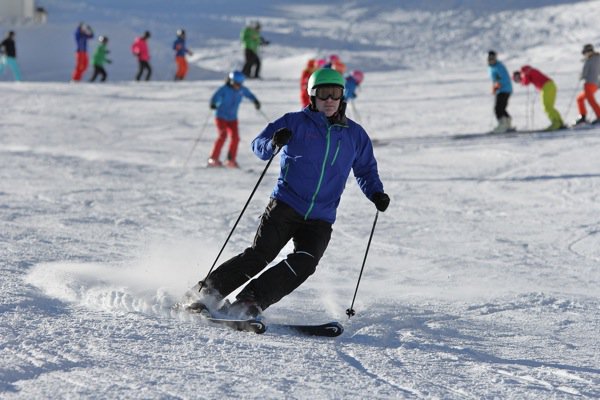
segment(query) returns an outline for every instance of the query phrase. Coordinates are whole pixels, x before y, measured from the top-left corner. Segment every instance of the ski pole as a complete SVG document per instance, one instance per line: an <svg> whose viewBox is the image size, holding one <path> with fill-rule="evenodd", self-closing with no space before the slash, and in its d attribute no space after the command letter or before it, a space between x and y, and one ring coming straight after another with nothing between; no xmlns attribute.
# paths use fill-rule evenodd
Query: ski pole
<svg viewBox="0 0 600 400"><path fill-rule="evenodd" d="M354 103L354 100L351 100L350 102L353 113L358 123L362 125L361 118Z"/></svg>
<svg viewBox="0 0 600 400"><path fill-rule="evenodd" d="M269 122L270 124L270 120L268 116L260 109L256 110L264 117L268 124Z"/></svg>
<svg viewBox="0 0 600 400"><path fill-rule="evenodd" d="M225 248L243 215L246 209L265 175L275 156L277 155L281 148L279 146L268 161L264 169L245 204L242 210L232 228L230 232L213 263L206 276L206 278L200 281L200 286L198 290L199 291L201 290L206 280L216 265L218 260Z"/></svg>
<svg viewBox="0 0 600 400"><path fill-rule="evenodd" d="M379 211L377 211L375 217L371 231L367 246L362 265L359 276L354 294L351 305L346 311L348 318L350 318L355 315L355 311L353 307L356 297L363 272L372 239L375 229L378 217Z"/></svg>
<svg viewBox="0 0 600 400"><path fill-rule="evenodd" d="M211 114L212 113L208 112L199 134L194 143L183 165L184 169L186 167L197 145L201 139L204 133L206 127Z"/></svg>
<svg viewBox="0 0 600 400"><path fill-rule="evenodd" d="M580 79L578 79L577 84L574 89L572 93L571 98L568 104L567 111L565 112L564 119L562 120L567 121L571 106L575 98L577 92L579 88L579 85Z"/></svg>

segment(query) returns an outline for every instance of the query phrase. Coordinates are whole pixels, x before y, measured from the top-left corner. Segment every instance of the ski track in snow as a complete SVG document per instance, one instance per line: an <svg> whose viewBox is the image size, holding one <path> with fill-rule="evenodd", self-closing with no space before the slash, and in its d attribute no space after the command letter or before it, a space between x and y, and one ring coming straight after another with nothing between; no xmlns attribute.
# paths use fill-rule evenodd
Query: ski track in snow
<svg viewBox="0 0 600 400"><path fill-rule="evenodd" d="M406 2L404 11L386 2L372 2L368 10L357 3L303 6L284 2L254 7L274 45L264 51L265 80L246 83L260 98L267 117L276 117L297 107L297 79L302 65L316 47L327 54L337 48L350 67L363 65L368 75L350 116L361 121L376 143L375 150L391 206L379 219L351 320L344 315L354 290L375 212L351 177L341 203L330 245L316 272L302 287L265 312L266 322L342 322L346 331L338 338L306 338L274 328L259 336L209 325L171 311L171 305L208 270L265 165L248 151L249 143L268 121L247 102L240 107L240 171L203 168L215 135L207 101L228 68L238 63L239 48L226 37L227 28L254 17L246 3L234 2L207 14L190 12L183 21L191 24L198 17L215 36L191 45L206 48L194 57L190 82L169 83L170 50L164 47L175 17L188 2L152 21L158 83L124 82L134 65L114 63L108 73L115 81L100 85L68 85L56 71L71 69L70 58L49 57L48 71L23 68L36 82L0 83L0 222L0 397L4 399L37 398L398 398L481 399L600 398L600 284L599 129L456 140L454 135L487 132L493 123L491 96L481 53L498 46L510 69L533 60L551 73L560 89L556 108L575 112L569 96L579 69L580 43L599 41L591 36L600 2L540 1L546 7L520 11L517 2L494 3L495 12L477 2L463 1L461 10L445 10L450 2ZM50 40L72 30L70 17L95 14L94 26L115 28L114 38L140 30L141 19L130 16L138 1L75 4L53 0L57 19L42 30ZM223 261L249 245L278 173L275 164L269 170L219 261ZM530 129L526 103L538 99L517 87L508 107L517 125ZM128 45L114 41L115 60L128 55ZM309 17L317 6L327 23L323 29ZM39 28L24 27L18 37L30 42ZM24 45L23 65L31 65L31 54ZM358 24L346 24L334 19L340 13ZM535 126L547 123L537 107ZM197 146L184 168L194 142Z"/></svg>

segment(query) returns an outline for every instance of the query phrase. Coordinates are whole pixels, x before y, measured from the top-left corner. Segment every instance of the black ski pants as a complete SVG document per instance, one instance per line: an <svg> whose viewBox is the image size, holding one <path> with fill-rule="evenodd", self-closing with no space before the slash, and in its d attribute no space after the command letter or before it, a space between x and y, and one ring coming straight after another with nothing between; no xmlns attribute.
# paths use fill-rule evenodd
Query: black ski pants
<svg viewBox="0 0 600 400"><path fill-rule="evenodd" d="M238 299L251 299L256 301L263 310L290 293L303 283L315 270L328 245L332 231L332 224L318 220L307 220L288 205L275 199L271 199L263 215L252 245L243 252L220 265L207 279L207 286L218 291L224 298L243 285L248 283L237 296ZM294 251L283 260L256 277L275 258L291 238L293 240Z"/></svg>
<svg viewBox="0 0 600 400"><path fill-rule="evenodd" d="M261 61L258 56L254 51L245 48L245 64L242 71L246 77L250 78L259 78L260 74ZM252 71L255 66L254 72Z"/></svg>
<svg viewBox="0 0 600 400"><path fill-rule="evenodd" d="M509 98L511 94L509 93L501 92L503 93L497 93L496 97L495 106L495 113L497 120L499 120L503 117L509 117L510 119L510 116L506 110L508 103Z"/></svg>
<svg viewBox="0 0 600 400"><path fill-rule="evenodd" d="M94 82L99 75L100 77L100 81L103 82L105 81L107 77L107 73L103 67L98 65L94 65L94 70L93 75L90 80L90 82Z"/></svg>
<svg viewBox="0 0 600 400"><path fill-rule="evenodd" d="M141 78L144 71L146 71L145 81L149 81L152 73L152 70L148 61L139 60L138 63L138 72L136 76L136 80L139 81Z"/></svg>

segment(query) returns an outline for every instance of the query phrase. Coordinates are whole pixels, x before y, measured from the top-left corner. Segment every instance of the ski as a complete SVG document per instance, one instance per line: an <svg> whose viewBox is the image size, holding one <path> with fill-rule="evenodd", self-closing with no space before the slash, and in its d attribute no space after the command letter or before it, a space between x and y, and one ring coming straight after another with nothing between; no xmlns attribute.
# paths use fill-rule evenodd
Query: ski
<svg viewBox="0 0 600 400"><path fill-rule="evenodd" d="M280 330L284 330L303 335L310 336L336 337L342 334L344 330L343 326L339 323L334 321L329 323L313 325L309 324L283 324L279 323L269 324L269 326Z"/></svg>
<svg viewBox="0 0 600 400"><path fill-rule="evenodd" d="M201 318L213 324L224 326L235 330L255 333L260 334L264 333L268 327L260 320L256 319L238 319L220 318L216 318L208 316L201 316Z"/></svg>
<svg viewBox="0 0 600 400"><path fill-rule="evenodd" d="M251 332L261 334L266 331L267 327L263 321L254 318L246 319L222 318L211 315L207 308L203 306L201 308L192 306L186 305L179 303L172 307L173 310L179 312L183 311L189 314L196 316L200 319L215 325L218 325L240 331Z"/></svg>

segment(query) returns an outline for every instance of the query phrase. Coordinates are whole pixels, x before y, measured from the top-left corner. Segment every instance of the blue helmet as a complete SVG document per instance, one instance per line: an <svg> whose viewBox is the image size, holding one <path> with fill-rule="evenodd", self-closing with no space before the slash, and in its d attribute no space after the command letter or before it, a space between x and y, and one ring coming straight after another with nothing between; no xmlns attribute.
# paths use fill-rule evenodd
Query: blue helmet
<svg viewBox="0 0 600 400"><path fill-rule="evenodd" d="M233 82L241 85L244 81L245 79L245 75L241 72L236 70L229 73L229 79Z"/></svg>

